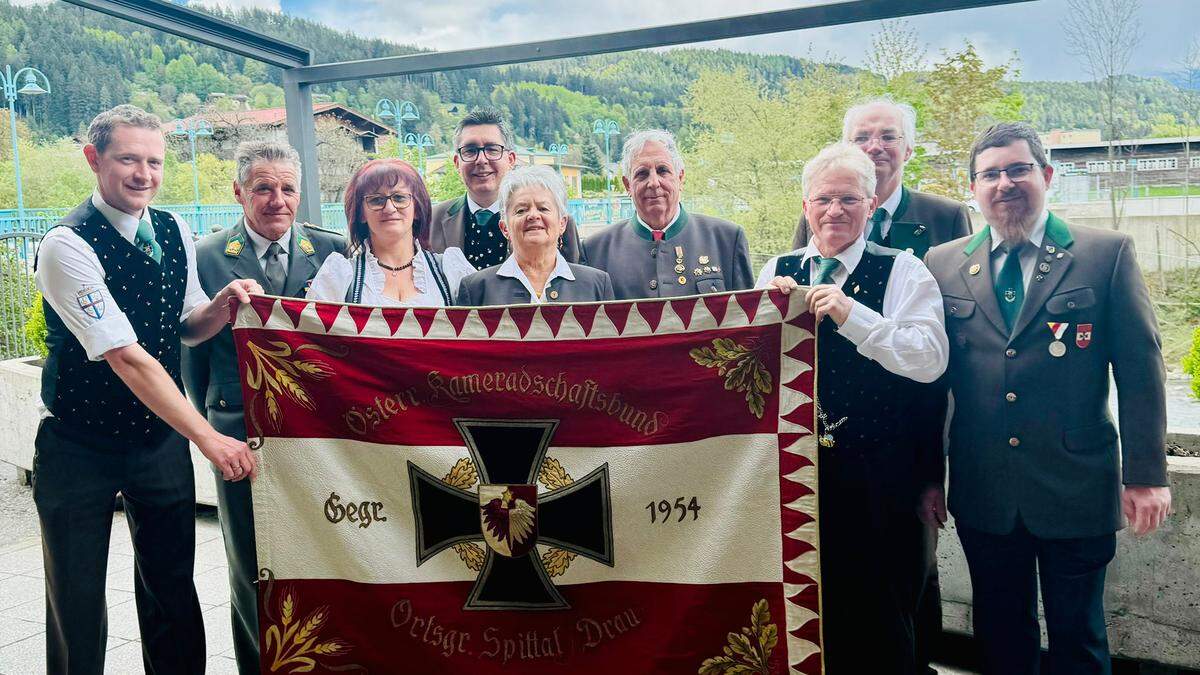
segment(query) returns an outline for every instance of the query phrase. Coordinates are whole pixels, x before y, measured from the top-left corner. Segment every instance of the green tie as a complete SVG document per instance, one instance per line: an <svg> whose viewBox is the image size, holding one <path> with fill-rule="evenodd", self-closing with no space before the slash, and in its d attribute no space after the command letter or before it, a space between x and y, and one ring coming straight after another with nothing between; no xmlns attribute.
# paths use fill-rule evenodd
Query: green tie
<svg viewBox="0 0 1200 675"><path fill-rule="evenodd" d="M1007 257L995 281L995 291L1006 325L1011 332L1019 314L1025 297L1023 275L1020 263L1020 254L1023 244L1015 244L1008 247Z"/></svg>
<svg viewBox="0 0 1200 675"><path fill-rule="evenodd" d="M813 256L812 259L818 266L817 272L812 281L812 285L831 284L833 279L833 274L840 264L839 260L835 257L823 258L820 256Z"/></svg>
<svg viewBox="0 0 1200 675"><path fill-rule="evenodd" d="M143 219L139 221L135 237L134 244L152 258L156 263L160 262L162 252L161 247L157 242L155 238L155 232L153 227L149 220Z"/></svg>
<svg viewBox="0 0 1200 675"><path fill-rule="evenodd" d="M889 214L884 208L877 208L872 215L872 227L867 241L875 243L879 245L884 245L884 237L882 231L882 224Z"/></svg>
<svg viewBox="0 0 1200 675"><path fill-rule="evenodd" d="M477 225L482 228L486 228L489 224L494 214L489 209L480 209L474 213Z"/></svg>

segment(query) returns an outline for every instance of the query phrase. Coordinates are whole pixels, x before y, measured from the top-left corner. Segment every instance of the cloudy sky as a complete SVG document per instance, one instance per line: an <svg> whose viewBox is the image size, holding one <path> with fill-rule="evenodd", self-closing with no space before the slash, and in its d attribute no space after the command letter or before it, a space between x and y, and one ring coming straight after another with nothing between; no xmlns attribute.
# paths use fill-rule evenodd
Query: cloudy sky
<svg viewBox="0 0 1200 675"><path fill-rule="evenodd" d="M393 0L189 0L236 7L255 6L311 19L355 34L441 50L515 43L729 16L730 12L748 13L817 4L822 0L741 0L734 11L729 0L694 0L666 2L649 0L605 0L601 2L534 0L436 0L432 2L404 2ZM954 12L908 19L929 47L928 55L935 58L941 49L960 47L964 38L971 40L991 65L1007 61L1014 50L1020 55L1021 79L1044 80L1087 79L1075 59L1066 54L1061 37L1061 25L1069 9L1067 0L1039 0L1027 3ZM1145 37L1130 66L1134 73L1155 74L1177 70L1200 21L1200 0L1142 0L1141 23ZM864 45L879 23L866 23L723 41L697 46L719 46L742 51L824 57L860 66Z"/></svg>

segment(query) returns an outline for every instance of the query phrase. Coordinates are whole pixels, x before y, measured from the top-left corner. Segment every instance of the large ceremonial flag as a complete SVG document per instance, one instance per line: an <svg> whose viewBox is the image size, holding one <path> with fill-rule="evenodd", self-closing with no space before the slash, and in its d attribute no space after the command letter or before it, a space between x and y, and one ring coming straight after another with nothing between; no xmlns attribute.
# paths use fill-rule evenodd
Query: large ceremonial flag
<svg viewBox="0 0 1200 675"><path fill-rule="evenodd" d="M252 494L260 571L259 604L263 672L475 673L817 673L822 671L813 390L815 338L802 293L750 292L625 303L395 310L258 296L237 311L234 333L239 354L249 437L262 462Z"/></svg>

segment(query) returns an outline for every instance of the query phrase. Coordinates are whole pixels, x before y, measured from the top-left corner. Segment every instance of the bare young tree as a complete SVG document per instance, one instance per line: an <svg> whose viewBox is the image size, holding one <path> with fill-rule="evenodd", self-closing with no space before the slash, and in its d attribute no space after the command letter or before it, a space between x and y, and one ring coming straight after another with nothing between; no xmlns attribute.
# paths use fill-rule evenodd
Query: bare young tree
<svg viewBox="0 0 1200 675"><path fill-rule="evenodd" d="M881 22L879 30L871 35L869 48L863 61L867 69L883 78L886 84L901 76L920 72L924 68L927 49L926 44L922 42L916 29L905 19Z"/></svg>
<svg viewBox="0 0 1200 675"><path fill-rule="evenodd" d="M1115 143L1125 131L1122 116L1123 80L1133 53L1143 37L1139 14L1141 9L1140 0L1067 0L1068 14L1062 26L1068 52L1079 60L1097 86L1099 96L1102 122L1106 137L1110 167L1115 157ZM1120 211L1116 186L1110 183L1111 224L1113 229L1120 229Z"/></svg>

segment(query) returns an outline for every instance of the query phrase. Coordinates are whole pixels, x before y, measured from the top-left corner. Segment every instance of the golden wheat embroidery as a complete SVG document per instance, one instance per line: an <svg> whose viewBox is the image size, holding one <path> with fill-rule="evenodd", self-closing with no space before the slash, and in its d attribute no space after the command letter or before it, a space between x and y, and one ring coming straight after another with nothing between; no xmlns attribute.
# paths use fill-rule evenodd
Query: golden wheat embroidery
<svg viewBox="0 0 1200 675"><path fill-rule="evenodd" d="M272 657L271 672L303 673L312 671L318 666L318 657L340 655L349 652L351 645L340 638L324 639L318 636L331 615L327 605L313 610L302 620L297 620L295 597L289 589L283 595L280 606L281 616L280 624L270 624L265 634L265 648Z"/></svg>
<svg viewBox="0 0 1200 675"><path fill-rule="evenodd" d="M751 626L742 628L740 632L730 632L727 637L728 645L723 648L724 655L706 659L698 670L699 675L736 675L749 674L770 675L769 662L771 654L778 642L778 627L772 623L767 601L763 599L754 604L751 615Z"/></svg>
<svg viewBox="0 0 1200 675"><path fill-rule="evenodd" d="M749 409L760 420L764 413L764 395L771 393L773 384L772 376L754 350L743 346L727 338L717 338L712 341L712 347L696 348L689 351L691 358L698 364L708 368L716 368L719 375L724 376L724 386L726 390L744 392Z"/></svg>
<svg viewBox="0 0 1200 675"><path fill-rule="evenodd" d="M323 361L301 359L298 355L308 349L337 357L344 357L349 350L339 352L312 344L305 344L293 349L288 343L281 341L267 341L269 347L251 342L245 343L252 360L245 374L247 386L256 393L249 407L251 424L260 438L264 435L258 417L256 403L259 397L263 398L268 419L274 431L279 431L282 419L281 400L286 397L306 410L315 410L315 403L302 384L301 380L322 381L334 373L333 367Z"/></svg>

